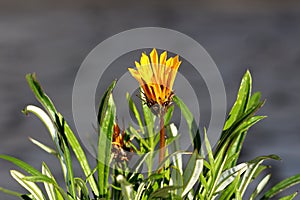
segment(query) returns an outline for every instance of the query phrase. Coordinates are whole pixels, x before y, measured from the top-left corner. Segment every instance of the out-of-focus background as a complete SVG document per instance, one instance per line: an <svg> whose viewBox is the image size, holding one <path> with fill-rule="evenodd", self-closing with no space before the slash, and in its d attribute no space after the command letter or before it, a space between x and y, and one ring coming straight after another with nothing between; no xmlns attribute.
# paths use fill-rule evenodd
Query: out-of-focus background
<svg viewBox="0 0 300 200"><path fill-rule="evenodd" d="M21 1L13 0L5 1L1 0L0 5L0 117L0 153L16 156L40 169L42 159L45 160L57 176L62 174L54 167L60 165L52 156L45 153L29 141L27 137L32 137L47 144L51 144L49 135L39 120L32 115L26 118L20 111L28 104L38 104L28 87L25 80L25 73L36 72L44 88L51 97L59 110L74 128L72 118L71 101L72 89L77 70L85 57L98 43L113 35L125 30L138 27L151 26L165 27L183 32L198 41L209 53L217 65L223 77L226 89L229 109L235 98L240 80L246 69L250 69L253 76L254 90L261 91L263 96L267 101L260 114L270 116L250 130L244 147L242 161L251 159L259 155L278 154L283 160L268 162L274 167L270 170L273 175L272 180L273 184L282 179L300 172L300 104L300 84L299 80L300 70L300 1L216 1L212 3L196 1L121 1L117 2L109 1L39 1L35 0ZM9 171L14 166L0 159L0 186L24 192L10 176ZM0 193L0 199L17 199ZM299 189L299 185L291 190Z"/></svg>

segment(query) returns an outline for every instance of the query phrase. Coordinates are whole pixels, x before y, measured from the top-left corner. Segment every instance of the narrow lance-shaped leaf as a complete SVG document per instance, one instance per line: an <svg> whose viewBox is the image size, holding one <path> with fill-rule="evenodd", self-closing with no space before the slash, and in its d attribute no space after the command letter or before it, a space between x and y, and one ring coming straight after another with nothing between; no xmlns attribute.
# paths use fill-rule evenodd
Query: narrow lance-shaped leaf
<svg viewBox="0 0 300 200"><path fill-rule="evenodd" d="M170 148L172 149L172 152L175 152L180 150L180 144L178 138L179 138L178 131L178 130L174 123L173 123L168 126L168 129L173 138L175 138L175 140L172 144L171 142ZM181 154L177 154L177 155L173 157L173 160L174 164L178 169L181 175L183 174L183 165L182 158Z"/></svg>
<svg viewBox="0 0 300 200"><path fill-rule="evenodd" d="M174 96L173 99L173 100L175 103L180 109L186 121L189 128L190 137L192 142L193 142L194 148L198 150L199 153L201 149L201 139L200 134L197 123L195 121L193 115L189 109L184 103L178 96Z"/></svg>
<svg viewBox="0 0 300 200"><path fill-rule="evenodd" d="M111 151L112 143L112 139L113 129L115 121L116 115L116 110L112 95L111 93L108 103L106 113L103 119L102 125L100 128L100 132L98 142L98 155L97 159L98 175L98 184L99 188L100 196L106 196L108 192L107 187L108 189L108 181L110 165Z"/></svg>
<svg viewBox="0 0 300 200"><path fill-rule="evenodd" d="M192 155L189 161L183 174L183 178L184 184L183 191L181 195L181 197L184 197L194 186L198 181L201 173L203 169L203 158L200 158L200 157L197 150L195 150Z"/></svg>
<svg viewBox="0 0 300 200"><path fill-rule="evenodd" d="M231 142L239 141L240 143L238 146L242 146L241 145L241 140L236 140L241 136L241 132L237 131L237 130L240 126L254 115L256 111L260 109L263 106L264 102L265 101L261 101L259 104L247 111L246 112L246 113L236 120L232 126L228 129L223 131L219 140L218 143L217 147L215 151L215 155L217 155L219 153L220 149L224 147L225 146L231 146L229 145L233 143ZM232 151L231 154L234 152L236 153L236 151Z"/></svg>
<svg viewBox="0 0 300 200"><path fill-rule="evenodd" d="M48 195L48 198L51 200L63 200L63 197L60 192L57 188L58 187L59 187L56 182L56 181L53 176L50 170L46 164L46 163L43 162L42 167L42 173L47 176L54 181L52 182L54 183L42 182L44 183L45 189ZM56 185L58 186L55 186Z"/></svg>
<svg viewBox="0 0 300 200"><path fill-rule="evenodd" d="M175 186L173 185L182 186L184 185L183 183L183 179L182 172L180 172L180 168L179 170L175 165L173 168L172 166L171 177L169 183L170 186ZM174 193L180 196L181 196L183 190L184 189L180 188L176 190L175 189Z"/></svg>
<svg viewBox="0 0 300 200"><path fill-rule="evenodd" d="M89 197L89 192L87 187L85 181L84 181L80 178L74 178L75 184L76 188L77 186L78 192L78 197L79 195L81 199L83 200L87 200L91 199Z"/></svg>
<svg viewBox="0 0 300 200"><path fill-rule="evenodd" d="M257 196L259 194L260 194L263 189L264 189L271 177L271 174L269 174L265 176L259 183L255 189L252 193L250 197L250 200L254 200Z"/></svg>
<svg viewBox="0 0 300 200"><path fill-rule="evenodd" d="M251 73L248 70L243 77L240 86L238 93L237 98L229 115L229 117L226 122L219 142L216 150L215 155L219 153L220 148L225 147L223 146L228 146L227 152L229 157L235 154L239 154L245 139L248 129L252 126L259 121L265 117L263 116L253 116L256 111L264 104L264 101L260 101L260 93L256 93L251 97L252 83ZM231 167L235 166L237 161L238 157L231 162L230 168Z"/></svg>
<svg viewBox="0 0 300 200"><path fill-rule="evenodd" d="M174 105L173 105L168 108L166 114L165 112L164 120L165 120L164 124L167 125L169 124L173 115L174 109Z"/></svg>
<svg viewBox="0 0 300 200"><path fill-rule="evenodd" d="M0 191L4 193L9 195L14 196L21 198L21 196L24 194L22 194L18 192L17 192L7 189L0 187Z"/></svg>
<svg viewBox="0 0 300 200"><path fill-rule="evenodd" d="M36 97L49 113L53 118L54 119L55 112L56 113L57 113L56 109L50 98L45 94L42 88L37 80L36 75L35 73L31 74L28 74L26 75L26 79L28 83L29 86L33 92Z"/></svg>
<svg viewBox="0 0 300 200"><path fill-rule="evenodd" d="M69 149L69 144L67 139L65 135L65 129L64 131L65 125L64 127L65 122L64 118L61 116L56 115L55 122L57 126L57 129L60 134L58 136L61 150L62 148L62 156L61 154L60 160L63 166L62 166L64 170L64 176L67 188L70 195L74 198L75 198L76 194L75 190L74 179L72 163L71 155Z"/></svg>
<svg viewBox="0 0 300 200"><path fill-rule="evenodd" d="M141 200L142 198L143 193L145 190L145 184L143 181L139 186L137 190L137 192L134 200Z"/></svg>
<svg viewBox="0 0 300 200"><path fill-rule="evenodd" d="M42 192L36 184L30 181L24 180L22 179L26 176L21 173L15 170L11 170L11 174L14 179L21 184L24 188L30 192L36 200L45 200L45 199Z"/></svg>
<svg viewBox="0 0 300 200"><path fill-rule="evenodd" d="M58 152L59 160L61 164L64 176L64 178L71 193L74 197L75 195L74 185L72 179L72 174L73 174L70 164L71 166L70 154L68 148L66 147L64 139L58 134L58 130L62 134L64 134L64 120L59 118L55 112L55 121L51 121L53 120L41 109L35 106L30 105L25 108L23 112L26 114L29 112L33 113L40 118L47 128L55 144L56 148Z"/></svg>
<svg viewBox="0 0 300 200"><path fill-rule="evenodd" d="M27 172L32 175L39 176L43 176L43 174L39 171L30 165L25 162L13 157L6 155L0 155L0 159L3 159L8 161L14 164Z"/></svg>
<svg viewBox="0 0 300 200"><path fill-rule="evenodd" d="M234 179L226 188L227 189L225 189L221 191L221 195L218 198L218 200L228 200L233 199L234 194L236 193L236 189L240 179L240 175L238 173L237 175ZM241 199L236 196L235 195L235 199Z"/></svg>
<svg viewBox="0 0 300 200"><path fill-rule="evenodd" d="M191 152L183 151L179 150L179 151L174 152L171 154L170 154L164 158L160 164L158 165L157 170L157 171L162 168L165 164L165 162L174 157L180 154L181 155L190 155L193 153Z"/></svg>
<svg viewBox="0 0 300 200"><path fill-rule="evenodd" d="M98 122L100 126L101 126L105 116L107 108L108 102L111 94L112 94L114 87L115 89L116 83L118 81L114 80L108 88L102 97L99 105L98 112Z"/></svg>
<svg viewBox="0 0 300 200"><path fill-rule="evenodd" d="M34 139L30 137L29 138L29 139L32 143L36 145L48 153L53 155L58 156L58 153L53 149Z"/></svg>
<svg viewBox="0 0 300 200"><path fill-rule="evenodd" d="M47 128L52 139L54 143L58 153L58 157L61 164L65 180L67 177L67 172L66 159L64 153L63 146L61 145L62 139L58 133L58 125L56 128L55 123L49 116L49 115L40 108L32 105L28 105L23 111L26 115L27 114L30 112L34 114L44 123Z"/></svg>
<svg viewBox="0 0 300 200"><path fill-rule="evenodd" d="M150 154L152 152L147 152L147 153L142 155L133 166L133 168L132 166L133 171L131 175L128 180L129 182L134 176L138 175L138 173L140 169L143 165L145 161Z"/></svg>
<svg viewBox="0 0 300 200"><path fill-rule="evenodd" d="M57 189L58 193L58 199L69 200L73 200L73 197L70 196L70 193L65 192L64 189L63 189L57 185L55 181L49 177L44 175L40 176L29 176L23 177L23 180L26 181L33 182L31 183L38 182L49 183L51 184Z"/></svg>
<svg viewBox="0 0 300 200"><path fill-rule="evenodd" d="M126 97L129 105L130 110L132 111L137 121L140 128L141 133L144 134L144 128L141 117L140 118L140 114L135 104L129 94L130 93L126 93Z"/></svg>
<svg viewBox="0 0 300 200"><path fill-rule="evenodd" d="M265 118L265 116L254 116L250 118L242 124L241 124L239 128L235 131L240 133L235 135L237 135L236 139L234 139L230 146L230 148L226 151L231 155L235 154L239 155L241 151L248 129L261 120ZM231 167L237 164L238 156L232 162Z"/></svg>
<svg viewBox="0 0 300 200"><path fill-rule="evenodd" d="M146 140L145 138L145 143L147 143L150 149L148 150L151 152L149 156L147 157L146 162L148 169L148 176L150 176L153 169L153 160L155 152L154 151L157 144L159 140L159 134L155 134L155 123L156 117L152 112L151 108L150 108L146 105L148 104L142 103L142 108L145 126L145 134ZM140 95L144 95L144 94L141 87L141 91ZM155 135L157 136L155 139ZM160 126L159 129L161 128Z"/></svg>
<svg viewBox="0 0 300 200"><path fill-rule="evenodd" d="M239 189L241 193L242 197L243 196L247 188L250 183L254 178L256 172L259 167L260 165L261 167L261 163L267 159L272 159L277 160L281 159L278 156L274 155L269 155L267 156L260 156L254 159L248 163L248 168L243 177L240 184Z"/></svg>
<svg viewBox="0 0 300 200"><path fill-rule="evenodd" d="M242 79L238 93L237 98L229 114L229 117L225 124L224 129L225 130L229 128L234 122L234 121L242 115L246 109L248 101L249 101L251 93L252 81L251 75L248 69Z"/></svg>
<svg viewBox="0 0 300 200"><path fill-rule="evenodd" d="M145 124L145 126L147 130L148 135L146 136L149 138L150 146L154 149L153 143L154 131L154 126L155 118L156 118L154 114L152 113L151 108L148 107L147 104L143 103L142 106L143 113ZM144 95L142 91L141 94L142 95Z"/></svg>
<svg viewBox="0 0 300 200"><path fill-rule="evenodd" d="M280 182L274 186L264 194L264 195L261 199L263 200L272 198L274 196L280 192L294 185L299 184L300 184L300 174L298 174L284 180Z"/></svg>
<svg viewBox="0 0 300 200"><path fill-rule="evenodd" d="M298 192L296 192L292 194L284 197L280 198L280 200L291 200L295 198L297 196Z"/></svg>
<svg viewBox="0 0 300 200"><path fill-rule="evenodd" d="M217 193L221 191L227 186L235 179L238 174L240 175L246 171L248 166L247 165L246 163L242 163L238 165L225 171L221 174L220 179L218 181L217 188L215 192Z"/></svg>
<svg viewBox="0 0 300 200"><path fill-rule="evenodd" d="M124 176L120 175L117 176L117 180L120 184L122 189L123 198L126 200L132 200L133 198L133 189L131 184L127 182Z"/></svg>
<svg viewBox="0 0 300 200"><path fill-rule="evenodd" d="M160 198L167 199L170 197L171 193L171 191L177 190L178 189L183 187L181 186L166 186L162 188L160 188L156 190L149 196L149 200Z"/></svg>
<svg viewBox="0 0 300 200"><path fill-rule="evenodd" d="M49 133L53 141L58 152L59 156L63 157L63 152L60 145L58 136L57 132L57 128L55 126L53 121L45 111L40 108L36 106L30 105L29 105L22 111L27 115L29 114L27 113L32 113L38 117L44 124L48 130Z"/></svg>
<svg viewBox="0 0 300 200"><path fill-rule="evenodd" d="M57 112L55 107L51 100L50 99L44 92L37 80L35 74L27 74L26 77L28 84L38 100L48 112L52 120L55 121L55 115L62 117L60 113ZM67 123L64 124L65 135L74 152L77 159L84 172L85 176L87 176L91 174L91 170L89 164L87 160L84 152L80 145L80 144L72 131ZM95 181L92 175L88 179L88 180L95 195L99 195L99 192Z"/></svg>

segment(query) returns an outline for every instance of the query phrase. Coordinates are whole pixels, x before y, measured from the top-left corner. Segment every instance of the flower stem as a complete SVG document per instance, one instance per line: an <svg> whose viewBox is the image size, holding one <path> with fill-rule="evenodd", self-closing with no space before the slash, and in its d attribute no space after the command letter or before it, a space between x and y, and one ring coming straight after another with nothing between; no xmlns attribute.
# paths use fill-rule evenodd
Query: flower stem
<svg viewBox="0 0 300 200"><path fill-rule="evenodd" d="M161 113L160 118L160 142L159 157L159 164L162 163L163 160L165 156L165 135L164 120L164 113ZM163 167L160 169L159 170L160 173Z"/></svg>

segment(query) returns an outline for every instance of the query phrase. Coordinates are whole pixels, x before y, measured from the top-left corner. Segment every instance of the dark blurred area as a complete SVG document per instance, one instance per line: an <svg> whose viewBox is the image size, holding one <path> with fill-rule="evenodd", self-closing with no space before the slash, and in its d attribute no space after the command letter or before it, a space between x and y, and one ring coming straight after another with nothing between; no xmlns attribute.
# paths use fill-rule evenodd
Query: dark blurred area
<svg viewBox="0 0 300 200"><path fill-rule="evenodd" d="M72 89L76 73L87 54L100 42L113 35L131 28L150 26L164 27L176 30L186 34L198 41L209 53L217 65L223 77L227 93L228 109L232 106L236 96L240 80L246 69L250 69L253 77L254 91L261 91L263 98L268 99L260 114L269 116L251 129L247 137L242 155L241 162L248 160L260 155L276 154L281 157L282 161L267 162L272 165L272 185L282 179L300 172L300 122L300 84L299 80L300 72L300 1L260 1L216 1L212 2L190 1L89 1L19 1L15 0L5 1L1 0L0 5L0 123L1 130L0 153L15 156L27 162L40 169L43 159L50 167L56 176L61 175L58 168L59 164L52 156L45 153L29 141L27 137L31 137L50 145L52 140L41 122L31 114L28 118L20 112L28 104L39 105L27 85L25 78L26 73L36 72L39 80L57 107L74 129L72 118ZM0 187L15 189L24 192L10 176L9 170L16 167L0 159ZM0 199L17 199L0 193ZM296 185L291 191L300 190Z"/></svg>

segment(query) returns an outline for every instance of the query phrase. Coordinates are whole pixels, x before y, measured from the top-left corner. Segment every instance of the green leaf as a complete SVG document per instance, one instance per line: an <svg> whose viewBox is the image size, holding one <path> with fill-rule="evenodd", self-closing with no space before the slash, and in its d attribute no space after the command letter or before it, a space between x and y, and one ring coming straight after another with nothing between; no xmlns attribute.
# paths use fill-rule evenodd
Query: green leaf
<svg viewBox="0 0 300 200"><path fill-rule="evenodd" d="M109 99L112 93L114 88L115 88L116 84L117 81L115 79L108 88L102 97L99 105L98 112L98 122L100 126L102 125L106 112Z"/></svg>
<svg viewBox="0 0 300 200"><path fill-rule="evenodd" d="M175 152L180 150L180 144L178 140L179 135L178 134L178 130L174 123L171 123L167 128L171 135L173 139L174 138L175 138L174 142L170 144L170 148L172 149L172 152ZM177 154L177 155L173 157L173 161L175 166L177 167L180 172L181 176L183 173L183 165L182 156L181 154Z"/></svg>
<svg viewBox="0 0 300 200"><path fill-rule="evenodd" d="M242 136L240 135L244 133L243 132L237 131L240 126L254 115L257 110L263 106L264 102L265 101L261 101L256 107L253 107L245 112L244 114L233 123L231 127L226 130L223 130L216 149L215 154L216 155L218 154L221 148L232 145L235 147L235 146L239 146L240 148L229 149L229 156L233 154L238 153L241 148L243 142L244 136ZM236 142L238 142L238 144L233 144ZM250 126L247 127L250 128Z"/></svg>
<svg viewBox="0 0 300 200"><path fill-rule="evenodd" d="M8 161L14 164L27 172L32 175L38 176L42 176L43 174L41 172L34 168L30 165L16 158L10 156L4 155L0 155L0 159L3 159Z"/></svg>
<svg viewBox="0 0 300 200"><path fill-rule="evenodd" d="M256 111L264 104L264 101L260 101L260 97L261 97L260 93L255 93L251 97L252 83L251 73L248 70L243 77L240 86L236 101L235 102L227 120L224 127L221 137L214 155L217 155L222 147L227 146L228 149L226 151L229 157L235 154L239 155L247 133L248 129L266 116L253 116ZM230 167L235 166L238 158L237 156L230 165Z"/></svg>
<svg viewBox="0 0 300 200"><path fill-rule="evenodd" d="M73 177L72 161L68 145L68 142L65 135L65 129L64 131L65 126L65 122L64 118L60 115L55 114L55 120L56 121L52 122L48 115L41 110L35 112L36 115L44 115L43 117L41 116L40 117L49 121L47 125L48 127L51 124L56 127L55 130L51 131L50 133L55 143L58 150L59 160L61 164L64 177L67 188L69 193L73 198L76 196ZM39 108L35 108L36 110Z"/></svg>
<svg viewBox="0 0 300 200"><path fill-rule="evenodd" d="M38 200L45 200L45 199L42 192L36 184L30 181L24 180L25 175L15 170L11 170L10 172L13 178L21 185L32 194L35 199Z"/></svg>
<svg viewBox="0 0 300 200"><path fill-rule="evenodd" d="M25 181L34 182L38 182L49 183L53 185L55 187L57 196L58 198L56 199L73 199L65 191L60 187L59 187L54 179L55 178L51 178L45 175L41 175L43 176L29 176L23 177L24 182Z"/></svg>
<svg viewBox="0 0 300 200"><path fill-rule="evenodd" d="M21 198L22 194L14 191L10 190L0 187L0 191L7 194L12 196L16 196Z"/></svg>
<svg viewBox="0 0 300 200"><path fill-rule="evenodd" d="M142 155L135 164L132 168L134 170L131 175L129 179L127 180L129 181L135 176L137 175L140 169L143 165L145 161L150 154L152 152L148 152L148 153Z"/></svg>
<svg viewBox="0 0 300 200"><path fill-rule="evenodd" d="M248 129L258 122L266 117L267 116L253 116L239 126L239 127L234 131L238 133L236 139L234 139L229 150L226 151L230 152L230 155L237 154L237 155L236 159L233 160L231 166L235 165L238 159L238 156L242 148Z"/></svg>
<svg viewBox="0 0 300 200"><path fill-rule="evenodd" d="M66 122L64 125L65 135L76 157L84 173L87 178L87 180L89 183L92 189L92 191L96 194L94 195L99 195L99 192L97 188L97 185L93 176L89 176L92 172L85 154L80 144L72 131Z"/></svg>
<svg viewBox="0 0 300 200"><path fill-rule="evenodd" d="M233 124L236 120L238 118L243 114L247 107L247 104L250 98L251 93L252 81L251 75L248 69L242 79L238 93L237 98L229 114L229 117L225 124L224 129L225 130L226 130L233 125Z"/></svg>
<svg viewBox="0 0 300 200"><path fill-rule="evenodd" d="M207 152L208 160L210 164L210 169L214 175L215 171L215 160L213 155L211 146L206 133L206 131L204 128L204 137L205 147Z"/></svg>
<svg viewBox="0 0 300 200"><path fill-rule="evenodd" d="M263 165L262 164L260 165L259 166L255 172L253 176L253 179L256 179L265 169L269 169L270 167L271 166Z"/></svg>
<svg viewBox="0 0 300 200"><path fill-rule="evenodd" d="M149 138L149 144L153 151L155 147L155 145L153 142L153 139L155 135L154 129L154 125L156 117L152 112L150 108L146 105L148 104L142 104L143 116L144 116L145 126L147 130L147 136L145 136ZM143 95L142 93L141 95Z"/></svg>
<svg viewBox="0 0 300 200"><path fill-rule="evenodd" d="M76 196L75 187L73 171L72 162L72 160L69 149L66 143L67 143L67 141L63 141L63 146L65 162L66 171L66 179L65 179L67 184L68 190L68 191L72 196L75 200Z"/></svg>
<svg viewBox="0 0 300 200"><path fill-rule="evenodd" d="M173 115L174 107L173 105L168 108L166 114L165 112L164 121L165 126L169 124Z"/></svg>
<svg viewBox="0 0 300 200"><path fill-rule="evenodd" d="M280 200L290 200L295 199L293 198L297 196L298 192L296 192L292 194L284 197L280 198Z"/></svg>
<svg viewBox="0 0 300 200"><path fill-rule="evenodd" d="M143 192L146 188L145 187L145 183L143 182L141 183L140 184L138 188L136 193L135 200L141 200L142 198Z"/></svg>
<svg viewBox="0 0 300 200"><path fill-rule="evenodd" d="M42 165L42 174L48 177L53 180L54 183L53 184L48 182L43 182L45 187L46 192L47 192L49 200L63 200L63 198L59 191L54 185L58 185L57 184L50 170L47 165L43 162Z"/></svg>
<svg viewBox="0 0 300 200"><path fill-rule="evenodd" d="M65 122L62 116L58 116L55 112L54 114L55 116L54 121L41 109L35 106L29 105L24 109L24 113L27 114L30 112L33 113L40 118L47 128L55 144L57 151L58 149L59 160L61 164L64 176L65 181L67 184L67 186L71 195L75 196L75 192L73 178L72 163L69 150L65 143L67 142L63 137L65 133L64 128L65 128L64 124Z"/></svg>
<svg viewBox="0 0 300 200"><path fill-rule="evenodd" d="M237 186L239 182L240 176L240 174L238 174L234 179L227 187L227 188L222 191L221 190L221 194L219 198L217 199L222 200L229 200L233 199L233 194L237 192ZM234 199L238 199L237 197ZM240 196L239 194L238 196Z"/></svg>
<svg viewBox="0 0 300 200"><path fill-rule="evenodd" d="M126 130L129 135L134 135L143 146L146 147L146 151L151 151L151 146L149 146L149 145L145 139L141 137L141 136L138 131L134 129L134 126L133 128L130 124L129 127L129 131L128 129ZM143 151L142 153L144 153Z"/></svg>
<svg viewBox="0 0 300 200"><path fill-rule="evenodd" d="M87 187L84 181L80 178L74 178L75 185L78 191L78 196L80 196L80 200L87 200L91 199L89 197L89 192Z"/></svg>
<svg viewBox="0 0 300 200"><path fill-rule="evenodd" d="M175 166L172 167L170 182L169 180L169 185L172 186L176 185L179 186L183 186L183 178L182 173L179 168L178 168ZM181 196L182 192L182 188L179 189L174 191L175 193L176 194Z"/></svg>
<svg viewBox="0 0 300 200"><path fill-rule="evenodd" d="M269 174L265 176L259 183L255 189L252 193L250 197L250 200L254 200L257 196L259 194L260 194L263 189L264 189L271 177L271 174Z"/></svg>
<svg viewBox="0 0 300 200"><path fill-rule="evenodd" d="M239 190L238 191L238 187L235 187L236 191L235 189L235 194L236 200L242 200L242 197Z"/></svg>
<svg viewBox="0 0 300 200"><path fill-rule="evenodd" d="M122 191L123 197L126 200L132 200L133 198L133 189L131 184L127 182L124 176L120 175L117 176L117 181L120 183Z"/></svg>
<svg viewBox="0 0 300 200"><path fill-rule="evenodd" d="M211 146L207 137L206 131L204 128L204 137L205 145L208 155L208 159L209 163L205 161L204 164L206 168L204 172L206 176L208 189L203 191L203 196L208 199L212 199L215 195L215 191L217 188L218 181L227 162L228 155L226 154L221 153L225 151L223 147L220 152L221 152L215 159L212 153L212 151ZM198 185L197 192L198 194L199 192L199 187Z"/></svg>
<svg viewBox="0 0 300 200"><path fill-rule="evenodd" d="M199 180L201 184L199 184L195 193L200 200L202 200L206 199L207 195L207 191L209 191L209 186L206 180L206 176L205 178L202 172L200 175L200 180Z"/></svg>
<svg viewBox="0 0 300 200"><path fill-rule="evenodd" d="M250 118L242 124L240 125L236 131L243 132L247 131L248 129L263 119L267 117L265 116L254 116Z"/></svg>
<svg viewBox="0 0 300 200"><path fill-rule="evenodd" d="M265 193L263 197L261 199L263 200L272 198L273 196L286 189L292 186L300 183L300 174L297 174L282 181L277 184Z"/></svg>
<svg viewBox="0 0 300 200"><path fill-rule="evenodd" d="M63 118L61 114L57 112L55 107L51 100L50 99L44 92L37 80L35 74L27 74L26 77L28 84L35 95L37 99L43 106L47 111L52 121L55 122L56 117ZM87 160L84 152L80 145L80 144L72 131L67 123L64 123L64 129L65 133L64 134L73 150L76 157L79 162L79 163L82 168L85 175L87 177L90 173L91 175L91 170ZM99 192L95 181L92 175L88 179L88 181L95 195L99 195Z"/></svg>
<svg viewBox="0 0 300 200"><path fill-rule="evenodd" d="M49 113L52 116L54 116L57 112L54 105L51 100L44 92L42 88L36 78L36 74L34 73L32 74L28 74L26 75L26 79L28 83L29 86L35 95L36 97Z"/></svg>
<svg viewBox="0 0 300 200"><path fill-rule="evenodd" d="M190 111L189 109L184 103L178 96L174 96L173 99L173 100L180 109L186 121L189 128L190 137L192 142L193 142L194 148L198 150L198 152L200 152L201 146L201 139L200 134L197 123L195 121L193 115Z"/></svg>
<svg viewBox="0 0 300 200"><path fill-rule="evenodd" d="M243 196L248 186L254 178L259 167L264 160L269 159L279 160L280 158L276 155L269 155L267 156L260 156L256 158L249 162L247 171L245 173L241 181L239 188L240 191L242 196Z"/></svg>
<svg viewBox="0 0 300 200"><path fill-rule="evenodd" d="M194 186L198 181L201 173L203 169L203 158L200 158L198 153L196 149L188 161L188 162L185 170L183 174L183 181L184 185L182 195L181 193L181 197L185 196Z"/></svg>
<svg viewBox="0 0 300 200"><path fill-rule="evenodd" d="M32 143L36 145L48 153L53 155L58 156L58 153L53 149L34 139L33 138L29 138L29 139Z"/></svg>
<svg viewBox="0 0 300 200"><path fill-rule="evenodd" d="M243 173L247 170L248 166L246 163L242 163L234 167L224 171L221 175L219 181L218 179L217 188L215 192L217 193L221 191L231 183L232 183L237 176L242 174Z"/></svg>
<svg viewBox="0 0 300 200"><path fill-rule="evenodd" d="M108 193L108 181L110 165L111 154L112 142L112 136L115 122L116 114L116 110L112 95L113 94L111 94L108 102L106 114L105 114L102 125L100 128L100 132L98 142L98 154L97 158L98 176L98 183L100 196L106 196Z"/></svg>
<svg viewBox="0 0 300 200"><path fill-rule="evenodd" d="M175 151L177 152L172 152L174 153L170 154L164 158L160 164L158 165L157 170L157 171L162 168L165 164L165 162L169 161L169 159L178 155L188 155L192 154L192 152L182 151Z"/></svg>
<svg viewBox="0 0 300 200"><path fill-rule="evenodd" d="M157 190L150 194L152 195L149 196L149 200L159 198L166 198L170 197L171 193L170 192L177 189L182 188L182 186L165 186L165 187L157 189Z"/></svg>
<svg viewBox="0 0 300 200"><path fill-rule="evenodd" d="M261 97L261 93L259 92L255 92L251 97L249 103L247 105L247 109L245 110L248 110L254 107L256 107L256 105L258 105L261 100L260 101Z"/></svg>
<svg viewBox="0 0 300 200"><path fill-rule="evenodd" d="M27 176L22 179L28 181L33 182L44 182L48 183L55 184L55 183L52 179L45 175L41 175L43 176Z"/></svg>
<svg viewBox="0 0 300 200"><path fill-rule="evenodd" d="M129 106L136 118L138 122L140 129L139 131L135 130L134 128L130 128L130 130L137 139L139 143L140 147L140 149L139 153L145 153L149 151L152 152L147 158L145 162L148 168L148 176L150 176L153 169L153 160L154 150L157 144L158 140L155 140L155 121L156 117L152 112L150 108L144 103L142 105L142 110L144 122L144 124L143 125L142 120L140 114L137 109L136 106L128 94L127 93L127 97L129 104ZM142 96L143 95L142 88L140 88L141 90L140 92ZM142 138L140 135L140 133L144 135Z"/></svg>
<svg viewBox="0 0 300 200"><path fill-rule="evenodd" d="M248 162L251 163L257 163L263 160L270 159L276 160L280 160L282 159L278 156L274 154L270 154L272 155L260 156L259 156L254 159Z"/></svg>
<svg viewBox="0 0 300 200"><path fill-rule="evenodd" d="M50 179L46 177L36 176L30 176L28 177L23 177L24 181L33 182L43 182L45 185L45 183L49 183L53 185L55 187L57 196L56 200L73 200L75 199L71 197L69 193L68 194L60 187Z"/></svg>
<svg viewBox="0 0 300 200"><path fill-rule="evenodd" d="M127 98L130 110L132 111L139 125L141 133L144 134L144 129L141 117L140 118L140 114L135 104L129 94L130 93L126 93L126 98Z"/></svg>
<svg viewBox="0 0 300 200"><path fill-rule="evenodd" d="M27 105L23 111L24 114L28 115L28 113L32 113L38 117L44 124L48 130L58 152L59 156L63 157L63 151L60 144L59 137L57 131L57 127L56 129L55 123L49 116L45 111L40 108L36 106L31 105Z"/></svg>
<svg viewBox="0 0 300 200"><path fill-rule="evenodd" d="M35 106L29 105L23 111L26 115L30 112L34 114L40 118L47 128L55 144L56 148L58 152L58 157L62 167L64 175L64 178L69 185L68 175L68 171L66 155L65 156L66 151L64 146L63 145L65 142L61 135L59 135L59 131L64 133L63 127L59 118L55 112L55 121L54 121L41 109Z"/></svg>

